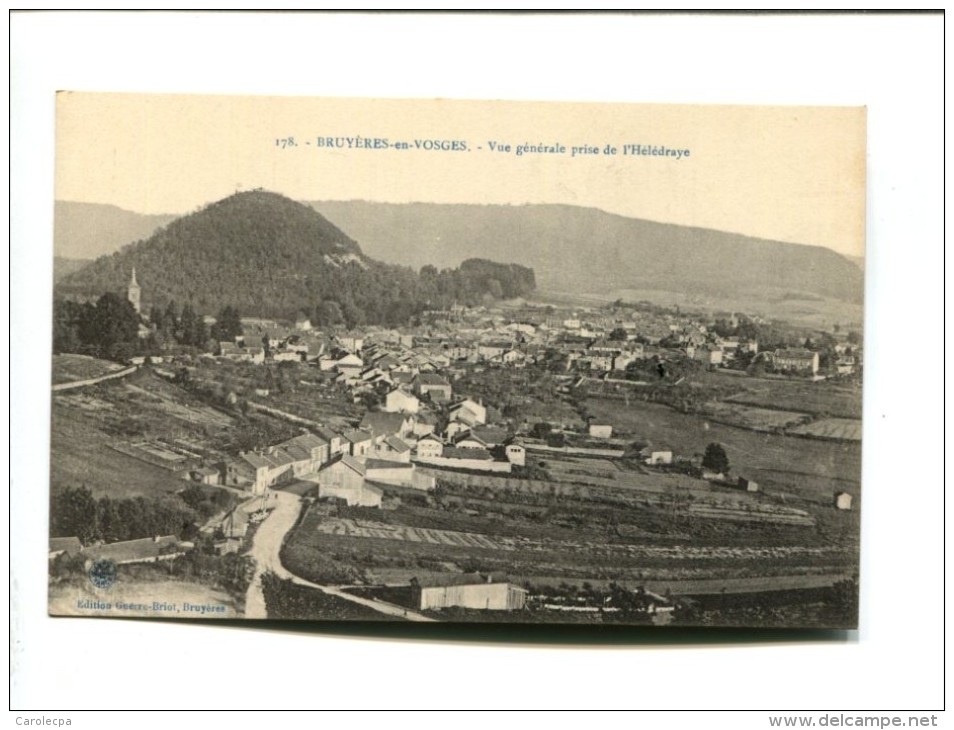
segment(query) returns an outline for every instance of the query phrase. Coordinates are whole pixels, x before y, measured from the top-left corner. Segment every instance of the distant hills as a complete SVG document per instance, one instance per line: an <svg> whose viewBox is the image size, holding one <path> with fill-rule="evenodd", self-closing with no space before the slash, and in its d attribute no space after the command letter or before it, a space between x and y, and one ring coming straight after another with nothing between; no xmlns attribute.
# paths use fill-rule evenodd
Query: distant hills
<svg viewBox="0 0 954 730"><path fill-rule="evenodd" d="M66 258L59 256L54 256L53 269L53 277L54 283L58 283L60 280L91 263L90 259L76 259Z"/></svg>
<svg viewBox="0 0 954 730"><path fill-rule="evenodd" d="M297 203L275 193L242 192L185 217L139 215L108 205L56 203L56 276L61 294L86 294L124 287L133 264L143 280L145 301L189 301L200 311L211 312L223 303L239 305L243 312L278 316L331 299L367 312L377 322L383 315L375 291L401 290L399 311L445 303L461 286L422 282L405 268L451 268L473 257L532 267L537 287L550 293L607 295L612 292L676 292L685 300L719 302L782 302L811 301L820 297L855 307L863 301L864 259L850 259L826 248L777 242L706 229L658 223L615 215L597 209L563 205L495 205L391 204L358 201ZM520 280L524 275L504 271L499 278L482 271L482 283L466 283L468 300L490 287L497 295L503 292L491 279ZM115 252L134 241L130 247L87 266L70 260ZM516 286L526 292L526 280Z"/></svg>
<svg viewBox="0 0 954 730"><path fill-rule="evenodd" d="M401 324L425 308L445 306L454 301L477 303L485 297L521 297L534 289L533 270L481 260L465 261L454 271L417 273L410 268L382 263L365 255L353 239L309 206L266 191L247 191L230 196L192 214L171 221L151 235L64 276L55 287L56 294L69 298L91 298L108 291L124 291L135 266L145 305L164 307L171 301L190 305L200 313L215 313L225 306L236 306L243 315L290 317L301 311L326 324L344 323L352 326L368 323Z"/></svg>
<svg viewBox="0 0 954 730"><path fill-rule="evenodd" d="M148 215L131 212L112 205L94 204L65 201L57 201L55 205L54 232L54 251L56 256L67 259L94 259L99 256L112 253L128 243L151 236L157 229L176 219L176 215Z"/></svg>
<svg viewBox="0 0 954 730"><path fill-rule="evenodd" d="M429 263L439 267L454 265L473 255L533 266L540 289L576 293L599 292L618 289L652 289L685 292L697 291L708 296L731 295L745 289L811 294L860 304L863 296L864 274L858 265L830 249L766 240L713 230L660 223L614 215L597 209L563 205L486 205L394 204L353 201L309 203L317 210L356 239L367 254L385 261L400 261L416 268Z"/></svg>

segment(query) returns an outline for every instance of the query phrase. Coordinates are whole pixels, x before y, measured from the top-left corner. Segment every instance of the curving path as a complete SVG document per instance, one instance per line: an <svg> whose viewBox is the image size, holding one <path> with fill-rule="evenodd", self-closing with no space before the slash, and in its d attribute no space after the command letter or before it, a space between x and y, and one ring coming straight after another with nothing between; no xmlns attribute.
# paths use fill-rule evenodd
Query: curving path
<svg viewBox="0 0 954 730"><path fill-rule="evenodd" d="M273 510L258 528L254 536L250 553L256 564L255 571L246 596L245 618L263 619L268 618L261 586L261 576L269 570L281 578L290 580L296 584L312 588L367 607L387 615L412 621L431 622L436 620L416 612L393 604L352 595L337 588L308 581L288 571L281 562L280 553L285 537L297 520L301 507L301 501L298 496L284 492L272 492L268 499L268 507Z"/></svg>
<svg viewBox="0 0 954 730"><path fill-rule="evenodd" d="M125 369L117 371L110 372L98 377L84 380L61 383L52 385L52 391L56 392L94 385L103 382L110 380L124 377L137 371L139 368L136 364Z"/></svg>

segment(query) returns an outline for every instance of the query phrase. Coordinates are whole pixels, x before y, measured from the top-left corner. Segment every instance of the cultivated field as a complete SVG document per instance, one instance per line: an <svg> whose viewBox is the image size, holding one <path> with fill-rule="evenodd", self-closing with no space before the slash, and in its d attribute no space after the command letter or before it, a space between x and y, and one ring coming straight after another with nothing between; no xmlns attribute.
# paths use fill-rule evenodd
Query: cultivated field
<svg viewBox="0 0 954 730"><path fill-rule="evenodd" d="M185 485L180 472L191 463L224 459L237 452L236 436L250 429L268 428L269 419L257 416L255 421L239 423L235 417L203 403L194 395L146 371L141 371L126 378L54 394L52 400L51 461L51 486L54 490L69 486L87 486L95 495L123 497L181 490Z"/></svg>
<svg viewBox="0 0 954 730"><path fill-rule="evenodd" d="M817 438L842 440L861 441L862 435L862 425L861 421L850 419L829 418L797 427L789 430L790 433L808 435Z"/></svg>
<svg viewBox="0 0 954 730"><path fill-rule="evenodd" d="M818 503L829 504L834 491L843 490L857 493L859 486L861 449L857 443L816 440L753 431L712 422L701 416L680 413L664 405L637 401L628 406L619 401L592 398L587 400L587 408L599 420L617 424L617 431L671 445L679 455L701 457L708 443L717 442L724 446L730 461L732 473L756 480L765 487L771 487L778 493L787 493Z"/></svg>
<svg viewBox="0 0 954 730"><path fill-rule="evenodd" d="M603 555L614 561L618 554L649 559L720 561L730 559L748 559L769 558L775 560L804 556L821 557L838 551L834 548L789 546L760 547L675 545L671 546L560 540L505 536L490 537L483 534L410 527L373 521L335 518L325 518L316 526L320 533L350 537L418 543L441 546L485 549L495 551L582 551Z"/></svg>
<svg viewBox="0 0 954 730"><path fill-rule="evenodd" d="M823 381L815 382L791 379L739 378L716 373L711 381L739 389L737 393L726 398L727 402L757 406L770 409L784 410L854 419L860 419L862 410L862 396L860 387L845 386Z"/></svg>
<svg viewBox="0 0 954 730"><path fill-rule="evenodd" d="M857 562L857 523L853 513L835 513L830 504L766 494L752 494L685 476L631 465L620 460L572 458L545 460L554 480L532 480L431 470L438 479L437 491L427 495L400 492L403 502L393 510L312 507L290 537L282 556L286 567L304 577L327 583L405 585L414 578L422 581L450 573L479 571L505 577L534 591L563 584L605 587L612 581L633 588L644 584L673 592L761 591L788 588L826 586L850 574Z"/></svg>
<svg viewBox="0 0 954 730"><path fill-rule="evenodd" d="M803 423L812 417L807 413L755 407L726 402L717 402L713 401L705 404L706 414L715 420L725 424L758 431L772 432L790 428Z"/></svg>
<svg viewBox="0 0 954 730"><path fill-rule="evenodd" d="M172 472L110 448L116 438L103 430L98 422L78 409L62 403L57 396L53 402L50 469L51 489L56 490L68 487L87 486L95 496L127 497L158 492L174 492L184 487L185 483Z"/></svg>

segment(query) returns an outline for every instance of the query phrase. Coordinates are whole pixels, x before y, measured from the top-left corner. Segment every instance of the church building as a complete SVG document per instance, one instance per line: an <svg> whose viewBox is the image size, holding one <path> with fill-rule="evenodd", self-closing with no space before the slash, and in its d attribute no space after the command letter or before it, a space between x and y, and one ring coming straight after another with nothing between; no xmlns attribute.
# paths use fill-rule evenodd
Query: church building
<svg viewBox="0 0 954 730"><path fill-rule="evenodd" d="M137 282L135 268L133 266L131 278L127 291L127 297L138 315L141 311L141 289Z"/></svg>

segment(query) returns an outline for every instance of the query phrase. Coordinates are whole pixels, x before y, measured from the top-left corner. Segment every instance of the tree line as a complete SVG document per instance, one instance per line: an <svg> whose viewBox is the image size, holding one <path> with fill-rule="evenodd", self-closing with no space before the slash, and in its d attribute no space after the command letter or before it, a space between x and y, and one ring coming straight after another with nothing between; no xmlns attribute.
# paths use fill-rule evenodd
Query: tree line
<svg viewBox="0 0 954 730"><path fill-rule="evenodd" d="M182 537L190 536L195 530L195 523L198 517L196 511L172 498L148 498L141 496L126 498L113 498L106 496L96 499L88 488L80 486L56 491L51 495L50 520L50 537L76 537L86 546L102 541L107 543L172 534Z"/></svg>
<svg viewBox="0 0 954 730"><path fill-rule="evenodd" d="M237 308L227 305L218 312L215 323L208 327L203 317L188 303L180 311L173 300L163 309L154 305L149 313L150 331L146 336L140 337L141 318L127 299L114 292L106 292L94 302L78 302L60 298L54 300L53 315L53 354L78 353L123 362L136 355L159 354L172 345L187 346L208 350L215 342L232 341L243 333L240 314Z"/></svg>
<svg viewBox="0 0 954 730"><path fill-rule="evenodd" d="M242 290L241 286L228 289L234 299L222 303L199 297L218 308L196 306L194 292L172 288L180 297L154 303L149 310L150 335L138 337L141 320L128 299L110 290L94 302L81 303L59 296L54 303L54 353L77 352L120 361L139 354L159 353L172 344L207 349L210 342L231 341L243 333L239 309L262 315L293 319L299 314L306 314L316 326L353 328L369 325L399 326L417 323L424 310L447 309L456 304L475 306L495 299L525 296L535 289L534 271L524 266L473 259L463 262L459 268L441 270L425 265L418 274L410 269L371 262L362 264L352 262L337 268L323 267L311 275L289 278L288 288ZM203 315L216 311L215 323L208 327ZM158 291L169 290L170 286L158 286ZM180 311L177 301L185 301Z"/></svg>

